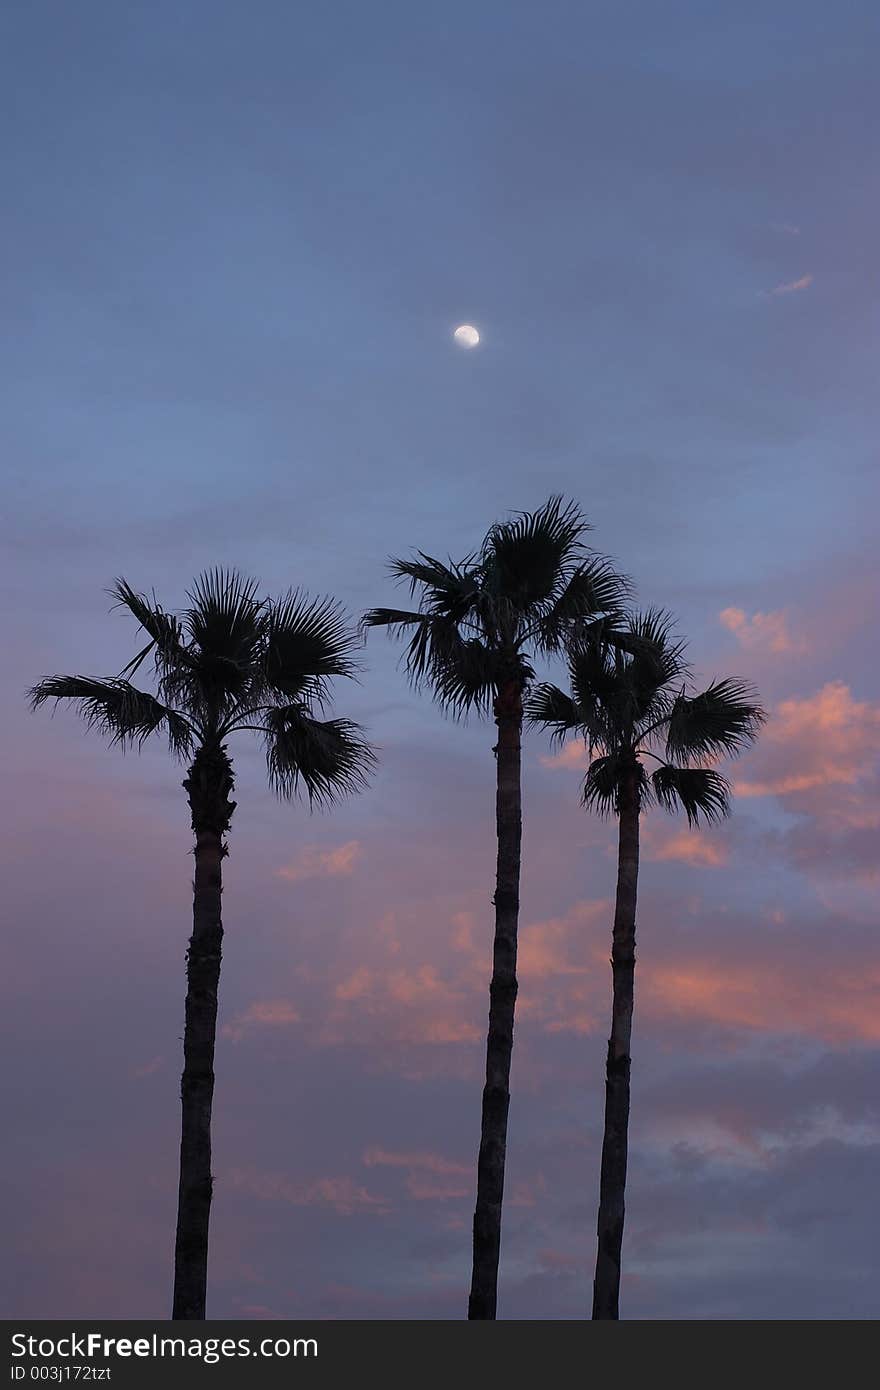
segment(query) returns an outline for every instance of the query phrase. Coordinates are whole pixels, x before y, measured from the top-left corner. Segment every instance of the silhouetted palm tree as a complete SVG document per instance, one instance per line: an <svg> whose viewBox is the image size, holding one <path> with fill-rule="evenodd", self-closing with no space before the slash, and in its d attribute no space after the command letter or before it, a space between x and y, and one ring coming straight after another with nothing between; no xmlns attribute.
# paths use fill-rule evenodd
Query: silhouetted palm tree
<svg viewBox="0 0 880 1390"><path fill-rule="evenodd" d="M365 614L365 626L384 626L409 638L405 661L415 685L429 684L440 704L458 717L471 710L493 715L498 729L497 747L495 932L476 1206L473 1230L473 1272L468 1314L471 1319L495 1318L515 998L521 839L521 792L520 757L524 694L535 676L530 653L556 652L574 624L616 613L626 586L606 560L588 554L582 540L589 527L577 507L553 497L535 513L519 513L490 529L479 551L459 564L442 562L418 551L416 559L392 561L392 573L420 595L418 611L378 608Z"/></svg>
<svg viewBox="0 0 880 1390"><path fill-rule="evenodd" d="M731 679L716 681L699 694L691 694L683 643L672 639L670 617L652 610L629 621L629 642L603 643L600 634L581 633L568 647L571 696L548 683L535 688L526 708L529 721L551 729L559 741L573 731L585 738L591 757L583 788L583 803L603 813L613 812L619 819L619 855L612 952L613 990L612 1021L607 1058L605 1122L601 1166L598 1244L593 1303L593 1319L618 1319L630 1096L630 1056L635 956L635 927L641 810L654 800L667 811L684 810L690 825L717 820L730 812L730 787L715 767L697 765L739 753L755 737L765 716L750 685ZM643 764L644 757L659 763L650 774Z"/></svg>
<svg viewBox="0 0 880 1390"><path fill-rule="evenodd" d="M121 747L140 745L154 732L164 733L174 756L191 759L185 782L195 835L193 926L187 957L179 1200L175 1254L173 1319L205 1318L208 1236L211 1196L211 1119L218 986L221 960L221 866L232 814L233 771L225 740L242 729L263 735L270 783L286 799L303 787L312 803L327 803L362 788L374 758L358 727L347 719L319 720L332 676L353 676L355 639L338 607L330 600L313 600L296 591L277 601L259 601L255 584L232 572L213 570L198 579L182 617L173 616L118 579L111 592L138 621L151 640L118 677L55 676L42 681L29 692L34 709L52 699L73 701L87 721ZM129 679L152 652L155 668L157 695L134 688Z"/></svg>

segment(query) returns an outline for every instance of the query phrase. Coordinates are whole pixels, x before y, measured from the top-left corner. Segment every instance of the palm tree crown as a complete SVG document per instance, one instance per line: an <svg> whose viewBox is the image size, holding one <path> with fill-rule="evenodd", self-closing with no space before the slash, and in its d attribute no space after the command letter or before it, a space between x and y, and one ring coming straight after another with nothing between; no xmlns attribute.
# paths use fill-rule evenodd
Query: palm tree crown
<svg viewBox="0 0 880 1390"><path fill-rule="evenodd" d="M372 608L363 619L365 627L382 626L409 638L405 656L406 669L417 686L428 684L440 704L454 713L489 712L497 695L511 682L524 689L535 676L529 652L554 653L577 625L617 615L628 585L607 560L588 553L582 539L591 528L576 506L555 496L534 513L519 513L489 530L479 551L459 563L444 563L419 551L415 559L392 561L391 572L397 579L409 582L411 595L421 591L418 611Z"/></svg>
<svg viewBox="0 0 880 1390"><path fill-rule="evenodd" d="M180 616L168 613L119 578L110 592L136 618L150 640L119 676L100 679L74 675L48 677L28 692L34 709L49 700L73 700L86 720L120 746L139 746L154 732L165 733L172 753L183 758L197 749L218 749L229 735L243 729L263 735L270 783L285 799L304 787L311 803L326 804L363 787L375 759L356 723L342 719L321 720L331 677L356 675L355 638L336 603L293 591L278 600L259 600L256 584L235 572L215 569L203 574L187 597L190 604ZM156 695L137 689L129 680L152 652L156 678Z"/></svg>
<svg viewBox="0 0 880 1390"><path fill-rule="evenodd" d="M567 651L571 695L546 682L534 690L525 708L529 722L547 727L559 742L572 732L584 737L592 757L583 786L583 803L601 813L618 812L622 776L635 765L640 806L655 802L670 812L683 809L690 825L717 820L730 813L729 781L714 767L698 765L725 756L736 756L755 738L766 716L749 684L736 679L715 680L699 693L693 693L683 643L671 636L672 620L666 612L652 610L632 617L614 645L603 640L599 631L576 634ZM650 774L642 762L645 756L659 764Z"/></svg>

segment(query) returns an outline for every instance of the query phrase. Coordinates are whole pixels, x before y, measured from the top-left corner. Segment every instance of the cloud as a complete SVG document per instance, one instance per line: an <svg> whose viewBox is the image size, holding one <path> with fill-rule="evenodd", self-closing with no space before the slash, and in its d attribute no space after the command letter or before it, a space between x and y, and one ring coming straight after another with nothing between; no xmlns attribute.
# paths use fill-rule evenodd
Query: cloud
<svg viewBox="0 0 880 1390"><path fill-rule="evenodd" d="M380 1166L406 1169L406 1191L415 1201L447 1201L473 1196L474 1169L472 1164L467 1165L454 1162L436 1154L425 1152L391 1152L378 1148L371 1148L364 1153L363 1162L367 1167Z"/></svg>
<svg viewBox="0 0 880 1390"><path fill-rule="evenodd" d="M237 1042L248 1032L255 1028L282 1028L300 1022L300 1015L296 1008L287 1000L271 1000L267 1001L256 1001L221 1029L221 1035Z"/></svg>
<svg viewBox="0 0 880 1390"><path fill-rule="evenodd" d="M595 1032L604 1013L607 962L614 905L607 899L576 902L563 916L527 924L520 932L517 969L520 982L517 1010L519 1019L527 1019L549 1034L569 1033L588 1034Z"/></svg>
<svg viewBox="0 0 880 1390"><path fill-rule="evenodd" d="M666 1022L678 1015L692 1027L700 1020L740 1031L803 1034L830 1044L880 1043L880 1019L876 1007L876 995L880 980L880 962L866 959L858 970L832 959L814 960L804 967L766 955L759 963L747 964L703 958L655 963L641 972L639 990L643 1016Z"/></svg>
<svg viewBox="0 0 880 1390"><path fill-rule="evenodd" d="M161 1068L164 1062L164 1057L160 1055L155 1057L141 1066L133 1070L130 1074L133 1079L142 1079L154 1074Z"/></svg>
<svg viewBox="0 0 880 1390"><path fill-rule="evenodd" d="M232 1169L225 1176L225 1182L231 1187L263 1200L282 1202L289 1205L307 1207L312 1206L329 1207L340 1215L349 1216L359 1212L381 1215L390 1209L390 1199L372 1193L349 1177L322 1177L309 1181L296 1180L280 1173L261 1173L248 1169Z"/></svg>
<svg viewBox="0 0 880 1390"><path fill-rule="evenodd" d="M772 296L777 296L784 295L801 291L809 287L814 282L814 276L809 273L794 281L783 283L766 292Z"/></svg>
<svg viewBox="0 0 880 1390"><path fill-rule="evenodd" d="M464 1165L430 1152L400 1152L388 1151L378 1147L370 1147L363 1155L363 1163L369 1167L377 1166L400 1167L410 1170L423 1170L438 1174L462 1174L471 1175L473 1165Z"/></svg>
<svg viewBox="0 0 880 1390"><path fill-rule="evenodd" d="M565 916L526 925L520 932L519 939L517 968L521 981L537 983L550 977L581 975L590 969L591 963L589 952L585 952L584 946L589 937L589 930L599 924L610 927L612 905L609 899L576 903Z"/></svg>
<svg viewBox="0 0 880 1390"><path fill-rule="evenodd" d="M363 849L359 840L352 840L333 849L323 850L315 846L305 846L294 862L277 870L276 876L292 882L319 877L349 877L363 856Z"/></svg>
<svg viewBox="0 0 880 1390"><path fill-rule="evenodd" d="M477 1041L482 1029L476 1024L469 996L474 993L476 982L471 978L462 987L442 974L437 966L427 964L410 969L400 967L390 970L361 965L334 986L333 993L336 1005L320 1036L326 1044L352 1040L352 1030L359 1034L367 1023L372 1036L379 1031L386 1043L445 1044Z"/></svg>
<svg viewBox="0 0 880 1390"><path fill-rule="evenodd" d="M652 844L652 836L647 839L647 857L653 861L666 862L681 862L691 866L718 867L726 863L728 857L726 847L700 832L682 831Z"/></svg>
<svg viewBox="0 0 880 1390"><path fill-rule="evenodd" d="M854 699L848 686L841 681L831 681L810 697L790 699L780 702L763 732L755 751L747 756L748 775L735 779L735 791L741 797L786 796L839 784L852 785L872 772L874 759L880 751L880 705ZM804 803L803 809L815 812L816 802Z"/></svg>
<svg viewBox="0 0 880 1390"><path fill-rule="evenodd" d="M793 655L807 651L807 645L803 639L794 639L788 630L786 614L782 610L765 613L755 612L749 617L741 608L727 607L718 615L723 626L733 633L744 648L762 650L775 654Z"/></svg>
<svg viewBox="0 0 880 1390"><path fill-rule="evenodd" d="M567 742L557 754L541 756L540 761L543 766L552 769L575 769L585 771L589 764L589 757L587 749L582 739L574 739Z"/></svg>
<svg viewBox="0 0 880 1390"><path fill-rule="evenodd" d="M580 1258L567 1252L551 1249L545 1249L537 1251L537 1260L540 1267L547 1269L573 1272L577 1271L582 1262Z"/></svg>

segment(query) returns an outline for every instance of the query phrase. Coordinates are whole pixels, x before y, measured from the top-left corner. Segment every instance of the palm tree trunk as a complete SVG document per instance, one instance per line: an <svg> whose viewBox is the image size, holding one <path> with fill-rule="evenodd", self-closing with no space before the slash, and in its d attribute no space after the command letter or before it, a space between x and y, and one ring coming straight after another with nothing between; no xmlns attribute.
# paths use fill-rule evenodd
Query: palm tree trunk
<svg viewBox="0 0 880 1390"><path fill-rule="evenodd" d="M516 966L522 822L521 781L522 692L519 682L509 682L495 699L494 712L498 728L496 813L497 857L495 904L495 932L487 1046L486 1081L483 1093L476 1207L473 1226L473 1268L468 1318L495 1320L508 1113L510 1099L509 1086L515 1004L517 992Z"/></svg>
<svg viewBox="0 0 880 1390"><path fill-rule="evenodd" d="M634 995L636 905L639 855L639 825L640 805L638 767L634 764L623 775L619 791L619 860L612 954L613 990L612 1023L607 1056L605 1122L602 1153L598 1223L598 1247L593 1296L593 1319L618 1320L623 1229L630 1097L631 1035Z"/></svg>
<svg viewBox="0 0 880 1390"><path fill-rule="evenodd" d="M214 1058L218 990L223 930L221 918L222 860L227 852L223 837L228 830L235 803L228 800L234 785L231 765L224 748L199 748L184 785L188 793L196 839L193 918L193 930L187 954L187 990L185 1010L184 1063L181 1088L182 1118L178 1214L175 1253L175 1276L172 1318L178 1320L205 1320L208 1232L212 1191L211 1160L211 1117L214 1082Z"/></svg>

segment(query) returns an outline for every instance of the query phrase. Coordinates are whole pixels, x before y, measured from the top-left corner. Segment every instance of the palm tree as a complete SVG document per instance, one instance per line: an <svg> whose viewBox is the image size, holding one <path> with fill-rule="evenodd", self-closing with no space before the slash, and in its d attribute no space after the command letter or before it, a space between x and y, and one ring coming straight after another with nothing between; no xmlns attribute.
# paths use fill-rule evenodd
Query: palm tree
<svg viewBox="0 0 880 1390"><path fill-rule="evenodd" d="M29 692L33 709L50 700L71 700L86 720L121 748L140 746L153 732L166 735L172 755L190 760L185 782L195 836L193 926L187 956L181 1143L173 1318L201 1320L205 1317L209 1215L212 1195L211 1129L217 1001L221 956L221 871L232 814L233 769L225 740L243 729L263 735L270 785L285 799L304 789L311 803L328 804L363 787L374 758L357 725L343 719L320 720L332 677L355 675L354 638L339 608L330 600L312 600L297 590L276 601L258 599L256 584L233 572L214 570L203 575L187 595L190 605L180 617L165 612L119 579L110 592L138 621L150 641L117 677L56 676L43 680ZM135 688L129 680L152 651L157 695Z"/></svg>
<svg viewBox="0 0 880 1390"><path fill-rule="evenodd" d="M618 1319L630 1097L630 1055L635 957L635 927L641 810L654 801L670 813L682 808L690 825L716 821L730 812L730 788L725 778L710 764L720 756L734 756L755 738L765 716L750 685L735 679L716 680L700 693L692 694L683 643L671 637L671 619L660 611L651 611L630 620L628 639L612 646L593 633L577 634L568 651L571 696L547 683L535 689L527 706L528 721L548 727L559 741L573 731L585 739L591 759L583 787L583 804L600 812L616 814L619 822L619 856L612 952L613 991L612 1022L607 1056L605 1121L601 1166L597 1256L592 1318ZM658 765L650 774L643 759L654 759Z"/></svg>
<svg viewBox="0 0 880 1390"><path fill-rule="evenodd" d="M496 753L496 812L497 848L494 949L476 1203L473 1230L473 1267L468 1318L495 1319L515 999L522 814L520 765L524 694L535 677L531 654L557 651L572 625L616 613L626 586L606 560L588 554L582 540L589 527L578 508L555 496L534 513L519 513L489 530L479 551L458 564L446 564L419 551L414 559L392 561L391 573L421 595L417 612L377 607L364 616L365 627L382 626L408 638L405 665L415 686L430 685L439 704L456 716L492 712L498 731Z"/></svg>

